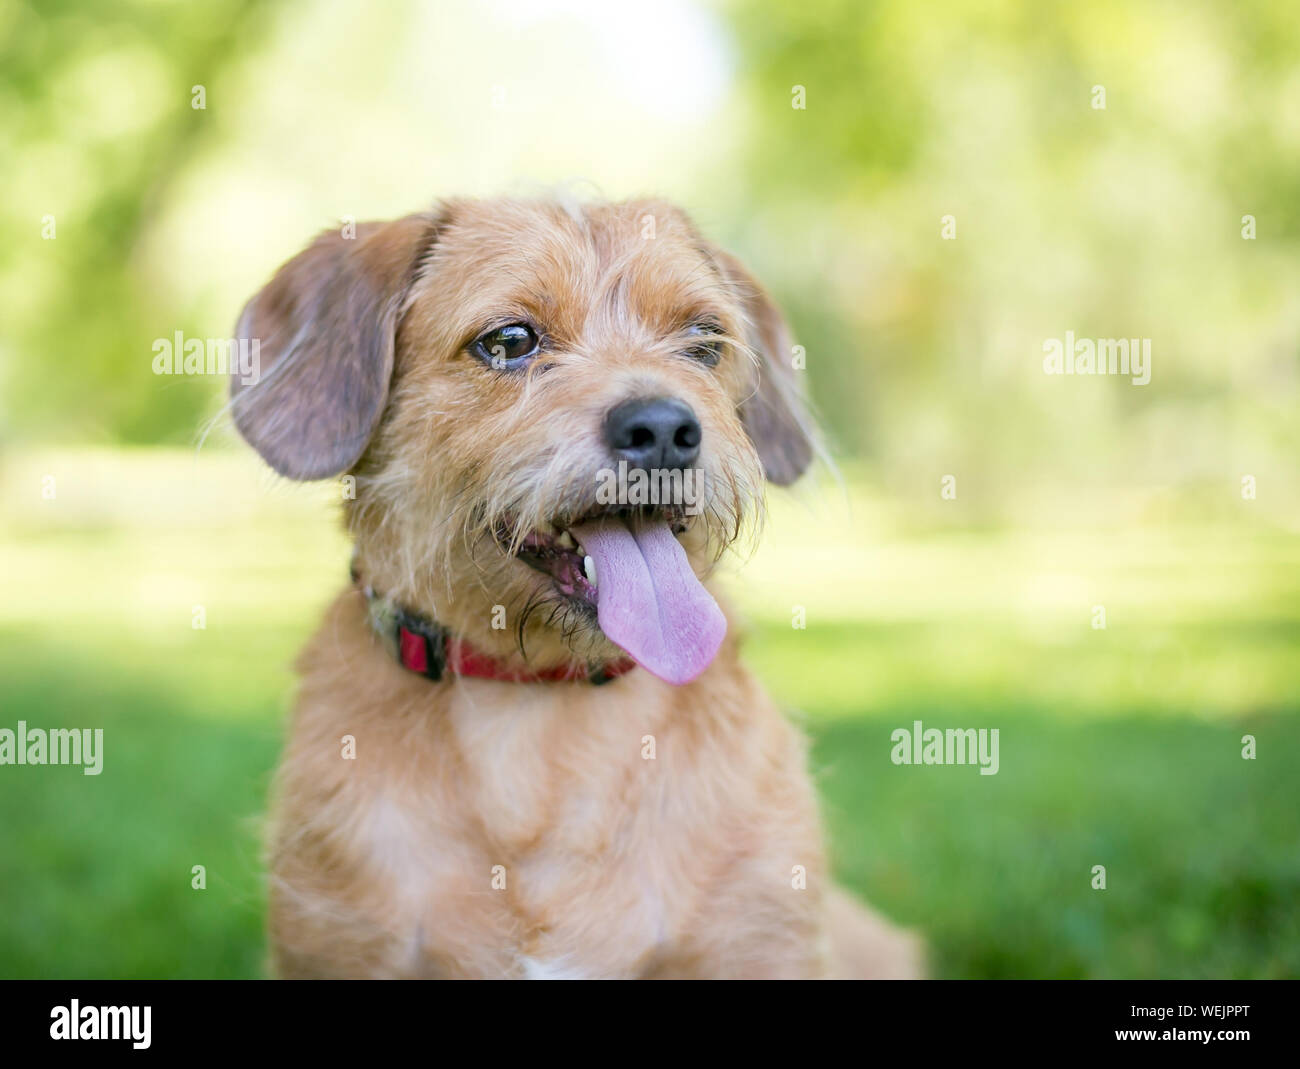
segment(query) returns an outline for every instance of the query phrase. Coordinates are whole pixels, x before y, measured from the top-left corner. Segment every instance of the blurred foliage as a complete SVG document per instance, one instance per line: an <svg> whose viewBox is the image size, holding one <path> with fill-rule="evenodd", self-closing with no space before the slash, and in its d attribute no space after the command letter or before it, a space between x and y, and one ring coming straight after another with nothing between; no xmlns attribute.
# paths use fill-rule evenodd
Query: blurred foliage
<svg viewBox="0 0 1300 1069"><path fill-rule="evenodd" d="M277 264L342 216L396 215L448 193L493 193L582 176L611 196L661 191L686 203L708 231L733 244L784 299L808 356L810 386L840 453L870 457L891 492L929 498L940 473L963 474L982 516L995 516L1038 485L1181 487L1200 503L1232 491L1242 472L1256 474L1271 500L1297 495L1300 301L1300 8L1266 1L1105 0L1095 4L882 0L736 0L702 7L676 0L655 10L566 0L448 5L214 1L201 7L155 0L13 0L0 11L0 154L5 158L0 284L4 397L0 433L7 440L188 442L220 403L221 382L157 379L148 367L154 338L226 336L241 303ZM1041 344L1070 330L1080 337L1151 337L1153 383L1044 376ZM56 216L58 240L42 240L44 215ZM1240 237L1245 214L1257 218L1257 240ZM191 108L191 86L205 86L207 108ZM945 215L955 217L956 240L940 238ZM1106 109L1094 109L1093 86L1105 87Z"/></svg>
<svg viewBox="0 0 1300 1069"><path fill-rule="evenodd" d="M808 349L817 399L845 447L879 457L882 476L898 487L933 483L936 471L976 474L995 503L1037 481L1158 486L1233 481L1234 471L1268 471L1278 492L1295 497L1300 328L1300 8L1261 2L944 3L770 3L732 5L750 120L745 182L737 190L741 219L763 218L765 232L755 247L779 274ZM1153 350L1153 383L1140 388L1118 379L1051 379L1041 372L1042 343L1069 330L1079 337L1150 337ZM1257 218L1258 239L1242 240L1242 215ZM957 239L940 239L941 217L955 216ZM794 85L806 87L806 110L790 106ZM1105 110L1091 106L1097 85L1105 88Z"/></svg>
<svg viewBox="0 0 1300 1069"><path fill-rule="evenodd" d="M190 105L190 83L213 85L246 40L256 38L272 6L249 0L220 0L204 5L201 19L188 4L118 4L89 0L10 2L0 9L0 153L5 162L4 228L14 239L0 245L0 297L6 336L0 353L6 405L0 416L0 434L43 432L83 440L150 441L190 437L210 399L192 391L166 395L145 387L152 339L194 323L194 308L167 305L138 264L138 249L183 175L221 131ZM173 269L210 271L214 265L189 263ZM45 216L54 216L54 238L45 230Z"/></svg>

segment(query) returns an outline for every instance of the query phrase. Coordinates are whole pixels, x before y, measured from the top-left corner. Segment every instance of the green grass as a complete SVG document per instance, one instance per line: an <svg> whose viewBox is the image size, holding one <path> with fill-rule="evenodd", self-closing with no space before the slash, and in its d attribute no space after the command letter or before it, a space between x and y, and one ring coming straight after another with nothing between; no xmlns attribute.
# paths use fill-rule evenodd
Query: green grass
<svg viewBox="0 0 1300 1069"><path fill-rule="evenodd" d="M1083 525L980 531L941 519L911 525L852 479L853 518L778 503L762 550L729 584L750 621L749 660L810 731L838 878L928 939L937 975L957 977L1300 977L1300 663L1300 557L1293 532L1249 515L1208 520L1130 515L1100 531ZM264 955L259 823L292 686L287 664L345 571L346 548L328 513L329 487L298 489L271 481L243 456L81 452L9 457L0 472L6 593L0 611L0 726L104 727L105 771L0 766L0 977L233 977L261 975ZM998 728L1001 771L892 765L890 733L919 719L927 726ZM1242 760L1242 735L1257 737L1258 759ZM1108 628L1092 629L1091 607L1106 604ZM39 496L44 475L57 475L56 499ZM192 866L206 866L206 890L191 889ZM1106 866L1107 889L1092 889L1092 866ZM206 629L190 626L195 604L206 611ZM806 611L806 629L790 626L794 605Z"/></svg>
<svg viewBox="0 0 1300 1069"><path fill-rule="evenodd" d="M279 742L273 708L225 720L217 694L185 693L100 658L93 647L69 670L66 648L6 634L0 663L6 682L4 725L24 717L31 727L74 726L104 728L104 771L92 777L73 767L5 767L0 775L0 808L6 815L0 835L0 973L7 977L235 977L260 975L262 956L262 891L257 823ZM191 889L194 865L206 869L206 890Z"/></svg>
<svg viewBox="0 0 1300 1069"><path fill-rule="evenodd" d="M1055 723L1034 710L911 707L898 712L933 726L999 725L1001 771L982 778L973 767L898 768L884 761L891 723L842 722L814 732L836 866L842 879L900 920L924 932L934 949L934 966L940 976L1015 978L1279 977L1300 975L1300 811L1296 807L1295 756L1300 750L1300 727L1294 716L1269 715L1230 725L1152 719L1140 713L1087 722ZM1254 732L1269 750L1253 763L1241 760L1240 735ZM1106 890L1091 888L1094 865L1106 866Z"/></svg>

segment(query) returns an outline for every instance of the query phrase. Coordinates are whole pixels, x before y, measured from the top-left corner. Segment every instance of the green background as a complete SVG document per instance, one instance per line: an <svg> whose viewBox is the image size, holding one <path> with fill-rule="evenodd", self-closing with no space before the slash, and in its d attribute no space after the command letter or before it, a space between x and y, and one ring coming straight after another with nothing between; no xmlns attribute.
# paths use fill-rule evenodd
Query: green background
<svg viewBox="0 0 1300 1069"><path fill-rule="evenodd" d="M152 374L155 338L228 336L243 299L319 229L421 209L439 195L570 189L671 196L744 259L787 308L836 465L774 500L760 548L728 559L722 580L749 620L748 660L811 734L838 877L928 941L936 975L1014 977L1300 977L1300 476L1300 299L1300 14L1278 3L760 3L609 5L573 0L429 4L15 2L0 7L0 726L104 727L105 771L0 766L0 976L254 976L263 970L260 821L293 684L288 665L347 569L331 486L292 486L266 473L222 417L222 382ZM1065 336L1151 338L1152 383L1043 375L1043 342ZM998 728L1002 768L893 766L889 733L920 719L927 727ZM202 864L208 889L191 890L191 866Z"/></svg>

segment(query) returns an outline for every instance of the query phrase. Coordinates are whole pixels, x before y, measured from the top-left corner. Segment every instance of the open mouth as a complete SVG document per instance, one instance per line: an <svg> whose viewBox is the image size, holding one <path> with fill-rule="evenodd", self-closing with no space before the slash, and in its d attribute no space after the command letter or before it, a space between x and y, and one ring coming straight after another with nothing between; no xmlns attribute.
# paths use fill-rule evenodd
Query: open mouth
<svg viewBox="0 0 1300 1069"><path fill-rule="evenodd" d="M510 539L508 526L497 532L499 540L522 562L550 577L559 594L595 613L602 633L660 679L675 684L687 683L704 671L715 655L726 632L726 617L696 575L678 536L687 529L688 517L681 507L608 508L572 519L564 518L532 531L516 542Z"/></svg>
<svg viewBox="0 0 1300 1069"><path fill-rule="evenodd" d="M560 594L594 609L598 603L597 593L600 577L595 558L588 551L575 531L607 524L621 524L628 528L664 524L675 538L686 531L688 517L681 506L646 506L603 509L585 513L576 519L558 517L544 528L535 529L522 538L512 552L520 561L549 576ZM498 539L508 551L512 545L508 526L503 524L498 530Z"/></svg>

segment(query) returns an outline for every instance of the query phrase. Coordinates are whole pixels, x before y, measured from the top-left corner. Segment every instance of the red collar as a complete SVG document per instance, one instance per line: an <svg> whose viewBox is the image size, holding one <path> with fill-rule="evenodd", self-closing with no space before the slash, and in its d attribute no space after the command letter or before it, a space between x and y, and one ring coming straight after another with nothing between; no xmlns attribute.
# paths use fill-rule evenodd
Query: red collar
<svg viewBox="0 0 1300 1069"><path fill-rule="evenodd" d="M402 666L433 681L452 675L522 683L557 682L587 682L600 685L629 672L638 665L628 657L599 664L574 663L537 671L510 666L476 649L465 640L452 635L435 621L400 608L365 584L362 589L367 599L369 616L372 626Z"/></svg>

